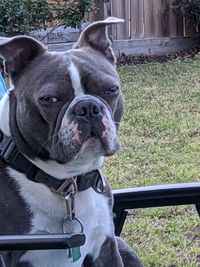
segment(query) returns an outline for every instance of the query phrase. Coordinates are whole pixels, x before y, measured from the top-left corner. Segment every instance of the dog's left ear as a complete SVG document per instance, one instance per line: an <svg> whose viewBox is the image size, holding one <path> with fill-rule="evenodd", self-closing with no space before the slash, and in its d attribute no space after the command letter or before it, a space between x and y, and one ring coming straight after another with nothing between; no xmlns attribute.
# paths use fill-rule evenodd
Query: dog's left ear
<svg viewBox="0 0 200 267"><path fill-rule="evenodd" d="M30 37L24 36L16 36L18 37L8 38L0 37L0 55L4 60L5 71L13 78L17 77L17 76L21 75L23 69L37 56L41 54L46 50L44 46L36 40Z"/></svg>
<svg viewBox="0 0 200 267"><path fill-rule="evenodd" d="M108 36L107 31L107 26L114 24L125 22L121 19L116 18L112 17L110 17L102 21L98 21L93 23L84 29L79 38L77 42L74 46L74 48L91 47L96 50L100 52L104 55L105 55L108 60L113 64L115 63L115 59L113 51L111 47L111 42Z"/></svg>

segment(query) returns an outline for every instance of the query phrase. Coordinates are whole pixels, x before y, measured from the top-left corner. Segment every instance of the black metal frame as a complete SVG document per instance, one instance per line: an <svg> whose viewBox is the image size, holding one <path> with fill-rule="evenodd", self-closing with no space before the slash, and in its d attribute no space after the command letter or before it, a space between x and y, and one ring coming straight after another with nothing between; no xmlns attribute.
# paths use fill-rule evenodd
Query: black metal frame
<svg viewBox="0 0 200 267"><path fill-rule="evenodd" d="M195 182L193 183L167 184L163 185L153 186L147 186L135 188L125 189L113 190L114 200L115 205L114 206L114 212L115 216L114 220L115 224L115 231L116 235L120 235L122 229L127 215L128 214L128 210L133 209L143 208L160 207L165 206L188 205L186 204L196 205L196 209L200 217L200 182Z"/></svg>
<svg viewBox="0 0 200 267"><path fill-rule="evenodd" d="M114 200L114 217L115 229L116 235L120 235L129 210L132 209L156 207L180 205L185 205L187 204L196 205L197 211L200 217L200 182L195 182L193 183L172 184L153 186L148 186L136 188L113 190ZM76 246L80 246L84 244L85 240L85 236L82 234L76 234L72 235L64 234L58 234L54 235L53 234L49 235L32 235L10 236L0 236L0 251L7 250L22 250L26 249L30 250L51 249L60 249L64 248L67 249ZM6 267L1 256L0 255L0 267Z"/></svg>
<svg viewBox="0 0 200 267"><path fill-rule="evenodd" d="M40 250L51 249L68 249L76 246L80 246L84 245L85 241L85 235L80 233L77 234L58 234L26 235L10 235L0 236L0 251L19 250L35 250L42 249Z"/></svg>

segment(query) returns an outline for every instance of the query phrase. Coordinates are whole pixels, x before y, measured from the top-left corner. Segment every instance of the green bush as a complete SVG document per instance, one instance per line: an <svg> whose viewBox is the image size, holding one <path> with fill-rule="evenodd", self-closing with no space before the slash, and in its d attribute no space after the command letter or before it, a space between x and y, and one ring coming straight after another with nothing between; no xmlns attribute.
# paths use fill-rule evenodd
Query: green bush
<svg viewBox="0 0 200 267"><path fill-rule="evenodd" d="M35 30L45 27L45 24L53 19L53 16L50 7L47 2L48 1L42 0L0 0L0 35L6 36L10 36L18 34L27 34Z"/></svg>
<svg viewBox="0 0 200 267"><path fill-rule="evenodd" d="M76 28L74 27L79 27L83 19L86 12L90 12L94 9L92 5L91 0L73 0L69 5L69 0L64 0L66 1L60 0L55 0L53 4L51 4L51 8L53 12L54 16L54 19L56 19L61 22L61 24L65 26L66 27L70 26Z"/></svg>
<svg viewBox="0 0 200 267"><path fill-rule="evenodd" d="M91 11L92 5L90 0L73 0L71 1L67 0L63 1L57 0L50 3L46 0L0 0L0 36L12 36L20 34L30 34L30 32L44 28L46 28L49 22L53 21L57 21L58 25L63 25L66 27L70 26L74 27L78 27L83 19L85 12Z"/></svg>
<svg viewBox="0 0 200 267"><path fill-rule="evenodd" d="M172 4L173 8L175 11L177 13L184 16L188 25L193 25L191 26L199 27L200 25L200 0L174 0Z"/></svg>

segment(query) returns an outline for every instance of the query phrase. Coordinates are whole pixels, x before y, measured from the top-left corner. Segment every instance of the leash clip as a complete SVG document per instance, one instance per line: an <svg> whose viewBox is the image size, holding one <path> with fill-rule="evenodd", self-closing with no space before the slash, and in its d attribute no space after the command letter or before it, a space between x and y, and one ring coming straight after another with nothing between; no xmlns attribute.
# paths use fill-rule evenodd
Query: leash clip
<svg viewBox="0 0 200 267"><path fill-rule="evenodd" d="M70 196L74 195L73 196L78 192L77 182L76 181L77 177L73 177L71 178L67 178L63 184L56 190L57 189L51 188L51 190L55 193L56 193L60 196L65 198L66 197L72 195Z"/></svg>
<svg viewBox="0 0 200 267"><path fill-rule="evenodd" d="M60 196L64 198L66 206L67 214L67 218L71 219L72 220L75 216L75 196L78 191L77 182L76 183L77 177L71 177L73 178L68 178L56 191L53 187L51 190Z"/></svg>

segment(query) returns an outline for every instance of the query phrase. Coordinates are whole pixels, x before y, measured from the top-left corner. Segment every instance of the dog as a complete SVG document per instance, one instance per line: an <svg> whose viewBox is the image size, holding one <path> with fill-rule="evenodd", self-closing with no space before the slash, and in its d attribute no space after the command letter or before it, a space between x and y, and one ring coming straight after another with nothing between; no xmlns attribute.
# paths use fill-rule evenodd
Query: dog
<svg viewBox="0 0 200 267"><path fill-rule="evenodd" d="M122 267L141 266L138 258L121 239L117 239L114 234L112 210L112 196L110 187L101 169L105 157L113 155L119 148L117 133L123 112L123 99L121 94L119 77L115 67L115 58L106 30L107 26L123 22L115 17L108 19L90 24L81 34L78 40L72 49L65 52L50 52L39 42L31 37L21 36L10 38L0 38L0 55L4 60L5 71L11 77L12 87L0 102L0 231L0 235L25 234L68 233L82 232L86 238L85 244L78 249L78 253L74 256L72 251L68 249L56 250L1 252L7 267Z"/></svg>

